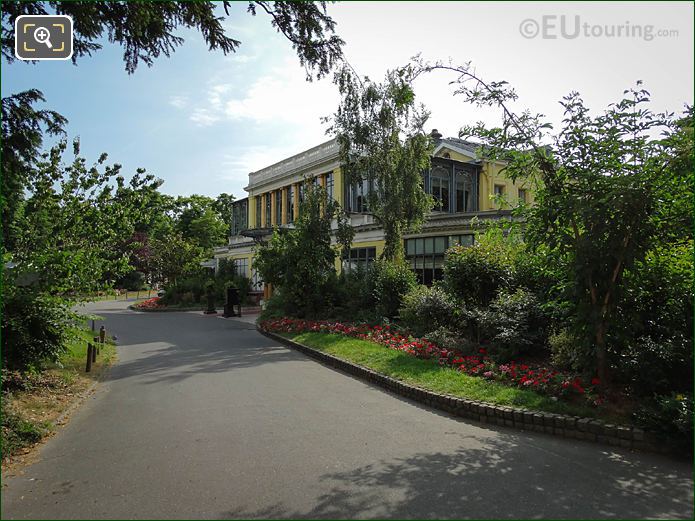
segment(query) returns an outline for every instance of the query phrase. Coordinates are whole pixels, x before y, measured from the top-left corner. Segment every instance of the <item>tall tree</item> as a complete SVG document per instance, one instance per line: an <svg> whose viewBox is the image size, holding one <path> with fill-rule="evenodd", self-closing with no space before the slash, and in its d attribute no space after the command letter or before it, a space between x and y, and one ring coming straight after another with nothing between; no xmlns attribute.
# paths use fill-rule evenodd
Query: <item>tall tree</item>
<svg viewBox="0 0 695 521"><path fill-rule="evenodd" d="M624 98L610 105L600 114L592 116L578 93L571 93L560 102L565 110L561 130L555 133L542 114L512 111L511 104L518 99L516 92L505 81L487 82L477 76L470 65L428 64L418 60L415 64L423 72L446 71L455 73L455 94L476 105L501 107L504 116L502 126L490 128L481 123L463 128L460 136L477 136L483 144L479 151L482 157L504 161L509 178L532 177L537 181L536 203L527 210L528 223L527 238L535 245L546 244L573 259L572 275L576 291L578 325L593 346L596 360L596 369L602 385L607 385L610 377L607 346L621 293L623 273L643 259L651 246L660 239L658 230L664 226L660 212L668 203L662 200L666 186L675 187L673 169L685 160L688 149L671 113L653 113L649 108L650 96L638 81L636 89L626 90ZM686 184L692 185L692 170L686 174ZM688 212L692 221L692 206Z"/></svg>
<svg viewBox="0 0 695 521"><path fill-rule="evenodd" d="M402 236L404 232L418 229L433 206L432 198L424 192L423 173L429 166L433 142L423 128L430 115L422 105L417 105L412 84L417 75L416 67L406 68L387 72L384 83L375 83L367 78L359 78L349 65L345 65L335 76L342 98L329 130L335 134L340 145L342 166L349 186L366 181L372 189L367 198L369 210L383 227L385 236L384 258L393 261L401 261L404 257Z"/></svg>
<svg viewBox="0 0 695 521"><path fill-rule="evenodd" d="M106 36L111 43L123 46L125 66L128 73L133 73L141 60L150 67L161 54L168 57L184 42L183 38L174 34L179 27L199 29L210 50L220 50L225 54L235 52L242 42L228 35L218 5L228 17L231 2L225 1L221 3L209 1L181 2L171 1L155 2L97 1L49 1L13 1L2 4L2 54L8 62L14 61L14 23L17 16L29 14L66 14L72 17L75 36L73 62L102 48L100 41ZM318 78L327 74L342 56L343 41L334 33L335 23L326 11L326 2L256 1L248 3L247 11L253 15L260 9L271 17L271 24L290 41L309 77L315 72Z"/></svg>
<svg viewBox="0 0 695 521"><path fill-rule="evenodd" d="M40 91L33 89L2 98L2 154L1 161L2 175L0 201L3 227L3 251L13 250L21 233L16 224L23 210L24 192L28 184L36 174L37 164L43 144L44 134L55 135L64 134L64 127L67 123L66 119L55 111L37 108L37 104L46 100Z"/></svg>

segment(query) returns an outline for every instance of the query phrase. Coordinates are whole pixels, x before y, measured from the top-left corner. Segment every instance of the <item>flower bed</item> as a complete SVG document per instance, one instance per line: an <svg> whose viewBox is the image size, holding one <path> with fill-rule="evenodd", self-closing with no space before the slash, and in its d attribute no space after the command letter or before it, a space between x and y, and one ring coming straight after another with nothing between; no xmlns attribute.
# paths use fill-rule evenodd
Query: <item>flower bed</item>
<svg viewBox="0 0 695 521"><path fill-rule="evenodd" d="M449 367L471 376L480 377L531 390L554 397L568 399L585 399L590 405L599 406L603 401L597 391L598 379L594 378L588 381L577 375L559 371L552 368L515 361L504 364L498 364L488 356L486 350L481 348L477 355L464 355L458 352L442 348L425 339L405 335L387 325L381 326L370 326L366 324L347 324L325 321L312 321L297 319L283 318L261 322L260 327L271 332L297 334L311 332L343 335L371 341L392 349L404 352L422 359L433 359L443 366Z"/></svg>
<svg viewBox="0 0 695 521"><path fill-rule="evenodd" d="M133 308L143 310L161 310L166 308L166 305L162 303L160 297L155 297L136 303L132 305Z"/></svg>

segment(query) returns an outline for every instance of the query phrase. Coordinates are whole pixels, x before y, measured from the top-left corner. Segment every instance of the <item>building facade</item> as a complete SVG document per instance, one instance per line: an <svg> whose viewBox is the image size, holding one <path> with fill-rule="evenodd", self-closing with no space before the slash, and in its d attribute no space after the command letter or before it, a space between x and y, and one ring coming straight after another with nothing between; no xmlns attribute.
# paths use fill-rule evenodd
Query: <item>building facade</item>
<svg viewBox="0 0 695 521"><path fill-rule="evenodd" d="M366 194L371 190L367 181L350 186L345 183L339 159L339 144L333 139L275 164L249 174L248 197L234 202L232 220L232 232L228 244L215 250L215 261L226 258L235 262L237 272L252 279L254 290L268 298L270 291L259 279L253 268L254 249L257 242L268 238L275 227L291 227L298 216L305 181L319 184L349 213L355 236L348 258L336 260L336 269L350 269L360 264L367 264L380 256L384 247L383 231L369 211ZM503 164L480 161L476 155L476 146L461 139L443 138L434 130L432 134L436 144L429 171L423 173L425 190L436 199L436 206L418 233L404 235L404 248L407 260L421 282L427 285L441 278L446 249L456 244L473 245L475 221L510 218L510 208L520 203L533 204L533 190L528 182L518 180L514 182L503 175Z"/></svg>

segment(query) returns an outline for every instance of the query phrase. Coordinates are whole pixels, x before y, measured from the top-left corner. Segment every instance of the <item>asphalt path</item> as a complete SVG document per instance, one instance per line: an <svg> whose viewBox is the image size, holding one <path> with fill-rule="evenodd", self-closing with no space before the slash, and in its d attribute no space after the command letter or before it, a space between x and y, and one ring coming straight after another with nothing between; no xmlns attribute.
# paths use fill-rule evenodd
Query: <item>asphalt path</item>
<svg viewBox="0 0 695 521"><path fill-rule="evenodd" d="M72 417L70 423L44 445L33 464L2 482L2 519L205 518L693 518L692 465L676 459L498 427L487 427L438 412L322 365L257 333L250 323L196 313L142 313L125 310L126 302L103 301L89 305L87 310L105 317L107 329L117 335L119 360L99 388Z"/></svg>

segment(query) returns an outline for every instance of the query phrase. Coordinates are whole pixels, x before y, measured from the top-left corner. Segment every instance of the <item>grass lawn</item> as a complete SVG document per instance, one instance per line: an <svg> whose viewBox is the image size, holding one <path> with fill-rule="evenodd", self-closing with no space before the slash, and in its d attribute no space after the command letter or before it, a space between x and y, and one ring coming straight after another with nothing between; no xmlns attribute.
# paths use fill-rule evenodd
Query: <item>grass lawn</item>
<svg viewBox="0 0 695 521"><path fill-rule="evenodd" d="M508 386L479 377L470 376L449 368L439 366L435 361L419 359L405 353L388 348L372 342L340 335L310 332L298 334L283 334L283 336L310 347L371 369L410 384L436 392L463 398L487 402L492 404L512 406L531 410L590 417L598 417L619 423L627 423L628 419L620 415L605 413L591 407L584 405L554 400L550 397L531 391Z"/></svg>
<svg viewBox="0 0 695 521"><path fill-rule="evenodd" d="M89 330L74 329L74 339L68 343L66 352L62 356L59 363L51 364L40 373L26 377L24 388L3 394L2 453L3 464L6 457L21 452L55 430L57 420L74 403L78 396L89 388L104 372L116 358L116 350L114 342L107 339L89 373L85 373L87 342L91 342L96 333Z"/></svg>

